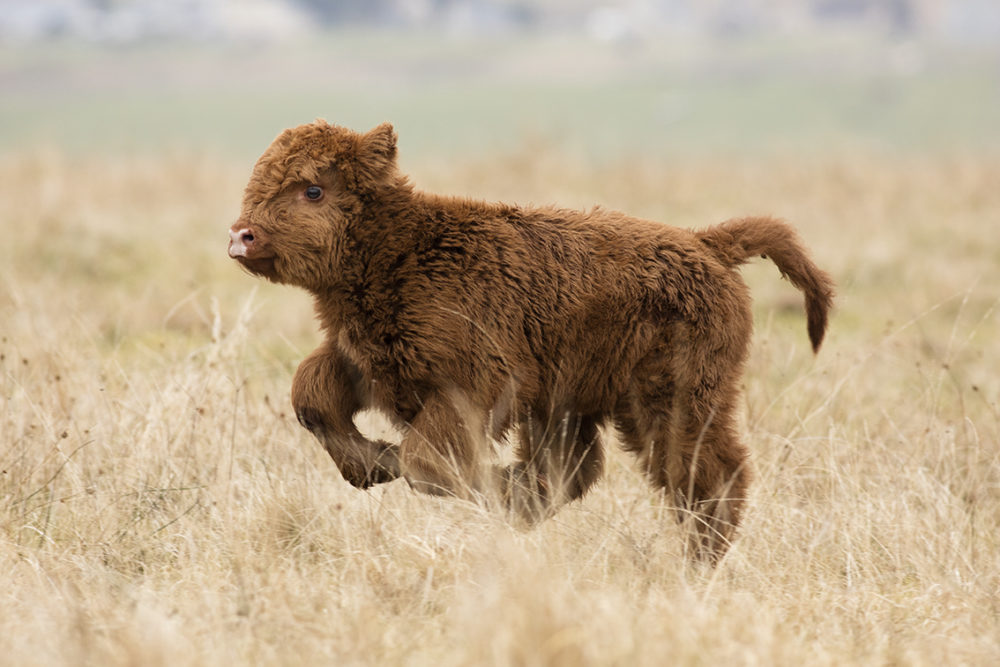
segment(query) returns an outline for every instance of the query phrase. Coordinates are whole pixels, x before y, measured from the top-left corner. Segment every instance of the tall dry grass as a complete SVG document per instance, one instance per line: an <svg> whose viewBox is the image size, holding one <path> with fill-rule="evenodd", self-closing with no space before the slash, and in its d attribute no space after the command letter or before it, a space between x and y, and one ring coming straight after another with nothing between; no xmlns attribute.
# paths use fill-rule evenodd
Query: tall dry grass
<svg viewBox="0 0 1000 667"><path fill-rule="evenodd" d="M672 515L621 453L612 454L607 475L591 494L533 531L521 531L483 507L412 494L401 481L362 493L348 486L289 411L287 392L295 365L318 340L306 296L247 278L225 256L225 234L250 166L183 154L160 158L74 159L47 152L0 160L0 609L0 662L11 664L434 664L563 665L596 664L996 664L1000 659L1000 323L1000 161L976 156L889 158L865 153L813 159L587 166L555 154L523 152L471 165L407 164L421 187L460 194L584 206L599 203L684 226L698 226L743 213L774 213L792 220L839 283L840 295L828 340L816 360L810 354L798 295L767 262L745 268L755 299L757 332L745 384L745 428L757 474L743 530L727 557L715 570L688 565Z"/></svg>

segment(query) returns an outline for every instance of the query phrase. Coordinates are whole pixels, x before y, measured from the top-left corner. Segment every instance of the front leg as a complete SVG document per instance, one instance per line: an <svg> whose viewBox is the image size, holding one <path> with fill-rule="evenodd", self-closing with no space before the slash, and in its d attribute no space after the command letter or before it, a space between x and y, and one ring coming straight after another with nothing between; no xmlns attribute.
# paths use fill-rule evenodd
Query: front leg
<svg viewBox="0 0 1000 667"><path fill-rule="evenodd" d="M402 474L414 490L436 495L450 495L467 499L484 490L484 483L489 481L480 465L480 452L488 446L486 434L484 414L457 394L438 392L424 398L420 411L407 426L400 448L400 468Z"/></svg>
<svg viewBox="0 0 1000 667"><path fill-rule="evenodd" d="M353 420L355 413L365 408L363 378L358 368L328 342L308 356L297 369L292 386L292 404L299 422L316 437L325 448L346 480L356 487L362 488L396 479L400 474L398 447L380 440L370 440L359 432Z"/></svg>

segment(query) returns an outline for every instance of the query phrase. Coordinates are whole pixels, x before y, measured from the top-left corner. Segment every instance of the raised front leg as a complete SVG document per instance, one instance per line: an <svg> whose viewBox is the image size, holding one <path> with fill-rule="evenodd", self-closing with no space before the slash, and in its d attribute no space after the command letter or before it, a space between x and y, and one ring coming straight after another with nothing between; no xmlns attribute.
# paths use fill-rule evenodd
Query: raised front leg
<svg viewBox="0 0 1000 667"><path fill-rule="evenodd" d="M331 345L326 344L315 351L302 362L296 372L292 387L292 403L299 422L317 438L330 455L346 481L359 488L390 481L400 476L398 447L387 442L370 440L359 432L353 421L354 415L365 407L363 379L357 368Z"/></svg>

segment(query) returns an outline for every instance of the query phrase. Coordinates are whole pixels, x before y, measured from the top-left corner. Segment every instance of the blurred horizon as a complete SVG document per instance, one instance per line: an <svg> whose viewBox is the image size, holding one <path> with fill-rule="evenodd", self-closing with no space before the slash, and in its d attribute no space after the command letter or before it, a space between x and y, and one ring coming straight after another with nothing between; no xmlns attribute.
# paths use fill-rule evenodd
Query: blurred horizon
<svg viewBox="0 0 1000 667"><path fill-rule="evenodd" d="M48 148L75 153L145 153L173 149L206 151L246 159L257 155L281 129L318 118L362 130L388 120L398 128L402 157L449 159L540 148L601 160L633 155L681 159L701 155L819 154L858 149L888 152L1000 151L1000 5L982 0L838 0L710 2L687 0L641 0L627 3L410 0L324 2L320 0L185 0L167 4L141 0L2 0L0 10L0 153Z"/></svg>
<svg viewBox="0 0 1000 667"><path fill-rule="evenodd" d="M158 39L208 40L277 40L294 38L333 27L368 26L401 29L436 29L459 35L510 34L532 30L585 33L596 40L626 42L670 35L734 36L743 35L815 35L838 30L858 30L893 38L931 38L942 42L994 44L1000 35L1000 7L989 0L741 0L737 2L686 0L628 0L620 3L597 0L176 0L167 4L155 0L3 0L0 4L0 39L30 41L66 37L94 42L125 44Z"/></svg>

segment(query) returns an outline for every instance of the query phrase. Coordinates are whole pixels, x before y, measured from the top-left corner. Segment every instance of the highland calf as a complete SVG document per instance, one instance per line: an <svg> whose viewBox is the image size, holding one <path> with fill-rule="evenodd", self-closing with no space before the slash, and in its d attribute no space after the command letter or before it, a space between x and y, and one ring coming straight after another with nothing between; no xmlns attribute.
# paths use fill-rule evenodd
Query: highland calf
<svg viewBox="0 0 1000 667"><path fill-rule="evenodd" d="M250 271L272 281L300 286L311 292L326 340L297 368L291 397L298 419L323 444L347 481L360 488L402 477L419 491L465 496L493 490L526 519L537 520L585 493L603 472L603 427L614 427L647 476L692 524L695 554L713 560L723 553L739 520L750 477L746 451L734 427L738 387L751 336L750 295L736 268L753 256L767 256L804 295L809 337L815 351L822 341L833 294L831 278L812 263L790 226L768 217L735 219L700 231L684 230L599 209L588 212L482 203L419 192L396 168L396 135L388 123L362 134L321 121L284 131L258 160L246 189L241 216L230 230L229 254ZM404 432L400 444L369 440L356 428L354 414L369 407L387 414ZM517 462L505 468L492 463L489 443L514 434Z"/></svg>

